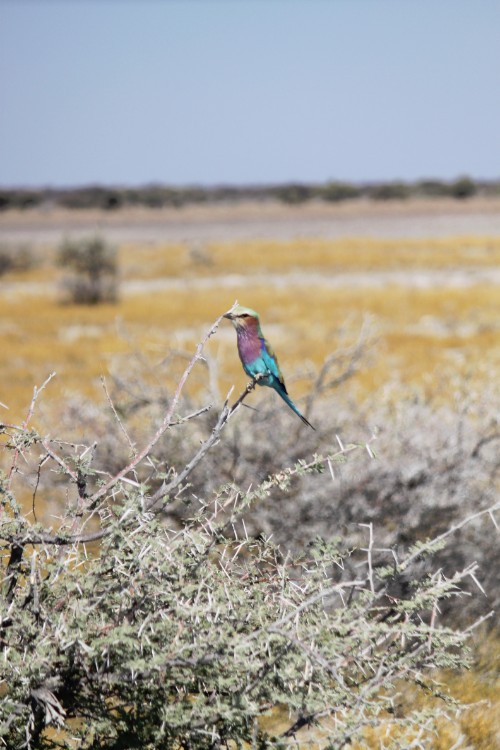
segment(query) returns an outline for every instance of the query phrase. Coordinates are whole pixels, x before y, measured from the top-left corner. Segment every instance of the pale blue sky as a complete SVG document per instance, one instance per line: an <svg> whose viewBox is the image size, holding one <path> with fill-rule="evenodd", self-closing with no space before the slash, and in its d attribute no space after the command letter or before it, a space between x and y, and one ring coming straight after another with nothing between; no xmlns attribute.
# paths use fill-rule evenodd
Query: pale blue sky
<svg viewBox="0 0 500 750"><path fill-rule="evenodd" d="M478 178L500 178L500 0L128 0L0 0L0 185L140 184L155 181L172 184L269 183L290 181L415 179L432 176L447 179L466 173Z"/></svg>

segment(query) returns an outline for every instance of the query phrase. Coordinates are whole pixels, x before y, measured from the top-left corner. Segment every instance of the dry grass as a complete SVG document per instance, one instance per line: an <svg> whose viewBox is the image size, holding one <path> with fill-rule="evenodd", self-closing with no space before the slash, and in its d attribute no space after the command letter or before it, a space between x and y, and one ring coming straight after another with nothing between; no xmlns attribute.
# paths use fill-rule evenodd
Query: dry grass
<svg viewBox="0 0 500 750"><path fill-rule="evenodd" d="M285 274L293 270L324 272L391 270L446 269L459 267L494 268L500 267L500 237L477 237L472 236L429 239L404 239L345 238L334 240L304 238L286 241L261 240L217 243L172 244L143 246L131 244L122 245L120 259L125 278L148 279L163 276L171 278L215 277L236 274L270 273Z"/></svg>
<svg viewBox="0 0 500 750"><path fill-rule="evenodd" d="M236 298L260 311L265 332L279 353L281 365L290 380L296 374L321 365L325 357L337 347L341 339L355 340L366 316L378 341L368 365L353 384L353 391L364 397L397 378L426 390L429 394L447 389L450 376L468 378L478 388L500 369L500 297L495 287L483 284L461 289L431 289L411 290L394 284L385 289L357 288L332 290L323 286L291 288L276 288L253 283L250 277L244 293L240 287L208 288L201 292L191 289L189 284L163 292L125 296L119 304L93 307L61 306L55 297L17 295L12 300L0 299L0 344L5 354L0 367L2 381L9 386L0 399L8 404L19 418L19 410L28 404L33 385L41 382L52 369L59 373L56 386L58 398L66 391L78 391L86 395L95 392L96 377L106 373L114 354L136 347L145 351L154 363L162 360L169 348L191 350L212 319L230 307ZM244 384L244 378L235 349L234 333L228 325L220 328L208 351L218 360L222 391L233 383Z"/></svg>
<svg viewBox="0 0 500 750"><path fill-rule="evenodd" d="M123 243L119 249L119 261L124 279L155 279L159 277L181 279L201 277L212 278L234 274L272 273L285 274L293 270L323 272L401 270L408 272L421 269L492 268L500 268L500 237L472 236L433 238L384 239L361 237L348 237L339 239L301 238L286 241L266 240L153 244ZM31 248L37 264L33 270L10 276L11 280L42 281L50 282L54 275L55 248L51 247Z"/></svg>
<svg viewBox="0 0 500 750"><path fill-rule="evenodd" d="M337 240L315 239L298 239L287 242L257 241L239 243L209 244L206 249L207 258L212 264L212 268L217 268L226 273L243 271L248 269L279 273L294 268L319 271L326 270L361 270L366 271L388 269L448 268L457 265L470 265L491 266L500 264L500 238L461 237L438 239L405 239L344 238Z"/></svg>

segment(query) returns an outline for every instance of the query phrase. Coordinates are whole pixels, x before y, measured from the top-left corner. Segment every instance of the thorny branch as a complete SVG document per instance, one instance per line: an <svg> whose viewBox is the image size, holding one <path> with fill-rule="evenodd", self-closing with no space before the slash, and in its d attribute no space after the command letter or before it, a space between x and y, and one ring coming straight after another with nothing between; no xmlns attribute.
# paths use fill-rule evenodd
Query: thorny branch
<svg viewBox="0 0 500 750"><path fill-rule="evenodd" d="M202 352L207 341L216 331L222 319L222 314L215 321L198 345L194 354L189 361L179 382L161 423L154 435L141 450L134 449L133 459L124 467L112 476L91 495L87 497L84 488L79 493L79 514L88 511L92 514L99 503L109 497L122 482L126 482L128 477L143 460L147 458L164 433L175 425L183 423L208 410L211 406L206 406L187 416L176 419L175 414L183 389L196 363L203 360ZM143 497L142 512L160 513L165 507L165 503L177 493L189 475L219 441L222 431L257 383L254 378L246 387L233 404L229 406L229 393L211 433L203 442L195 454L179 473L164 481L152 495ZM57 531L39 530L26 526L22 533L14 535L0 531L0 538L21 549L25 544L52 544L62 546L87 543L101 540L111 532L106 526L95 531L84 533L83 528ZM66 475L81 490L79 475L50 445L51 440L47 436L39 439L45 451L45 456L57 463ZM444 540L448 536L479 517L488 515L496 525L495 514L500 508L500 503L496 504L469 516L450 528L433 542ZM342 354L347 361L345 376L356 368L366 338L364 330L355 346ZM26 431L34 410L37 397L53 377L53 372L40 388L36 389L26 418L20 427L4 425L22 432ZM327 381L329 363L325 363L316 381L316 389L322 390L331 384ZM331 468L331 461L338 453L325 456L315 456L312 462L299 468L305 471L323 461ZM417 550L404 560L403 567L407 566L423 552L423 548ZM16 448L9 476L9 485L21 451ZM340 443L341 453L356 449L356 445L344 447ZM289 471L289 478L297 474L298 469ZM233 502L235 498L230 498L228 502Z"/></svg>
<svg viewBox="0 0 500 750"><path fill-rule="evenodd" d="M53 378L56 373L52 372L44 382L40 388L34 387L33 397L26 417L21 426L21 431L25 432L30 422L33 415L37 399L39 395ZM13 477L17 467L17 464L21 450L19 446L17 446L14 451L14 455L8 475L7 484L7 489L10 490Z"/></svg>
<svg viewBox="0 0 500 750"><path fill-rule="evenodd" d="M371 721L376 708L375 697L396 677L415 681L423 668L434 666L434 653L440 650L440 630L433 615L429 623L413 621L404 601L399 602L398 618L377 620L380 594L385 592L385 581L377 575L372 553L383 551L375 548L372 524L361 524L369 530L363 571L339 583L326 572L331 564L331 557L325 558L317 576L303 584L307 571L314 567L310 560L301 562L300 578L286 572L287 566L263 556L253 568L232 565L242 547L242 559L249 549L245 544L250 538L236 538L237 549L225 557L213 548L221 540L221 533L250 502L263 496L275 487L287 487L291 480L307 472L330 469L333 479L332 461L362 446L345 444L338 438L339 450L327 456L317 456L284 469L244 493L234 486L203 505L202 510L183 529L173 532L167 529L162 546L155 546L148 560L151 540L149 514L163 511L164 500L179 490L192 470L218 441L226 424L256 385L254 379L231 406L228 396L210 434L181 472L163 483L152 495L143 497L142 507L129 507L117 522L131 531L123 542L144 538L130 552L135 564L145 557L135 574L126 578L126 583L111 581L92 600L92 606L97 608L104 597L110 600L109 609L115 621L100 621L92 643L87 643L85 635L78 641L72 637L66 642L80 652L81 663L88 665L83 679L85 698L93 691L113 697L113 706L129 705L131 694L142 696L140 683L168 685L168 674L174 672L172 695L179 695L178 682L187 685L186 696L193 691L191 675L204 674L200 684L205 708L220 698L213 684L217 684L217 667L221 662L231 676L237 666L239 670L229 690L231 713L240 695L259 702L259 711L274 707L267 686L274 672L280 677L295 660L300 666L291 676L305 697L298 710L296 702L289 727L281 732L280 738L290 738L323 718L334 715L345 744L359 727ZM175 644L168 637L169 653L146 659L133 653L129 662L108 661L108 632L118 625L129 637L130 643L147 643L150 635L154 638L155 626L148 632L150 613L146 614L142 603L156 599L149 592L147 576L154 558L170 557L172 565L153 570L152 578L162 595L168 577L181 558L174 553L190 535L188 563L179 575L181 583L194 581L198 587L185 597L174 595L167 602L158 595L159 621L179 621ZM33 680L26 700L30 712L26 723L32 744L41 737L46 724L63 725L66 716L72 716L70 700L66 696L63 679L58 676L43 678L41 684ZM12 602L24 546L28 544L68 545L100 540L116 528L116 524L87 535L79 531L36 531L25 524L23 533L2 535L11 545L6 602ZM242 582L241 599L246 602L252 587L264 585L250 605L248 626L245 617L230 616L229 641L222 640L220 622L237 600L231 596L211 602L210 562L216 572L225 574L224 590ZM422 593L438 613L438 603L443 592L451 592L466 575L475 576L474 564L447 581L439 574L429 579ZM88 499L78 474L53 449L48 437L40 441L46 452L42 459L51 458L80 490L81 510L91 509L87 502L95 502L96 492ZM29 601L35 624L44 608L42 586L52 585L37 577L36 548L31 561L31 575L24 603ZM223 719L216 704L208 718L194 714L188 721L190 739L194 732L214 736ZM107 481L108 490L100 499L104 500L132 480L126 475L138 466L135 455L131 463ZM350 607L356 591L355 616L346 630L346 621L340 618L337 625L325 616L339 603L339 611ZM332 691L321 705L305 698L315 690L315 679ZM160 434L176 424L171 404L161 426L147 445L152 447ZM214 626L207 638L199 622L207 603ZM251 654L255 662L243 669L234 658L236 642L241 653ZM487 513L493 519L499 503L471 516L449 532ZM141 625L132 638L128 633L130 612ZM251 608L257 606L261 596L264 616L251 620ZM400 570L422 551L418 550L399 563ZM360 638L358 623L369 623L365 637ZM116 561L102 555L104 562L116 573ZM95 644L98 666L88 658ZM214 681L205 688L206 674L215 673ZM12 722L18 722L17 706L12 704ZM0 726L2 733L10 730L10 718ZM198 348L187 369L202 356ZM109 572L101 567L99 579L106 579ZM11 621L4 619L0 627L12 628ZM356 724L343 719L351 712ZM68 599L72 602L77 599L69 588ZM189 710L191 702L184 700L183 707ZM169 704L162 693L161 706ZM158 523L155 531L166 530ZM72 550L68 550L68 560L72 560Z"/></svg>
<svg viewBox="0 0 500 750"><path fill-rule="evenodd" d="M11 543L10 556L6 571L6 576L4 582L5 597L8 604L12 601L21 567L25 544L14 539ZM39 395L52 379L56 375L53 371L46 379L40 388L34 387L33 395L27 415L21 426L21 432L26 432L29 424L33 415L37 399ZM8 475L5 490L9 494L11 490L13 477L17 469L17 463L22 450L18 443L14 450L14 454Z"/></svg>
<svg viewBox="0 0 500 750"><path fill-rule="evenodd" d="M149 456L153 448L168 429L206 411L209 407L205 407L188 416L179 420L174 420L174 414L184 387L196 363L202 359L202 351L207 341L216 331L223 316L220 315L199 343L182 376L161 424L149 442L139 451L135 451L132 461L119 471L87 498L81 490L81 482L79 472L72 469L63 458L50 447L48 437L39 439L47 455L56 462L79 489L79 516L85 510L92 511L99 501L103 499L145 459ZM180 473L176 474L170 482L164 482L152 496L145 498L142 510L157 512L163 508L162 500L175 492L212 447L219 441L222 430L244 400L255 387L258 379L253 379L231 407L226 399L216 424L208 438L204 441L198 451ZM109 533L105 527L97 531L85 534L81 530L75 533L26 530L22 535L11 537L5 534L3 538L16 545L41 544L69 545L97 541L103 538ZM25 431L33 413L35 402L38 395L53 377L53 372L40 389L36 389L28 414L20 430ZM16 448L10 473L9 480L15 468L19 452Z"/></svg>
<svg viewBox="0 0 500 750"><path fill-rule="evenodd" d="M205 345L209 339L216 331L224 315L220 315L198 345L194 355L190 361L179 381L178 385L161 424L152 438L146 446L135 455L132 461L95 492L90 499L90 508L95 507L98 501L102 498L124 477L128 474L142 461L150 454L153 448L164 434L171 426L173 416L184 387L195 365L202 357L202 352Z"/></svg>

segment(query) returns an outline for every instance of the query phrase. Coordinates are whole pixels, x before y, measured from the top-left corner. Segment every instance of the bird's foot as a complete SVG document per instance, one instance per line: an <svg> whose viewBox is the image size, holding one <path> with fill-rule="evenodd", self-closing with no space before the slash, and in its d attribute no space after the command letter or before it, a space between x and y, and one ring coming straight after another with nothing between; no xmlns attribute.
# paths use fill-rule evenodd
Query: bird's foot
<svg viewBox="0 0 500 750"><path fill-rule="evenodd" d="M255 387L258 384L261 379L265 377L265 373L257 373L247 385L246 390L247 393L250 393Z"/></svg>

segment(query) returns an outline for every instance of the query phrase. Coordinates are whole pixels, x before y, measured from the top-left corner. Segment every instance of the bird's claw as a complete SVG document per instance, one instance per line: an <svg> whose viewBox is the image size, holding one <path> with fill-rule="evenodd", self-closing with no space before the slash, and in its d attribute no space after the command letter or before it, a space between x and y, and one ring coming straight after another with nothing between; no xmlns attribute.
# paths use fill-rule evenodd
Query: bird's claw
<svg viewBox="0 0 500 750"><path fill-rule="evenodd" d="M246 389L248 393L252 391L258 383L265 375L264 373L257 373L247 385L247 389Z"/></svg>

